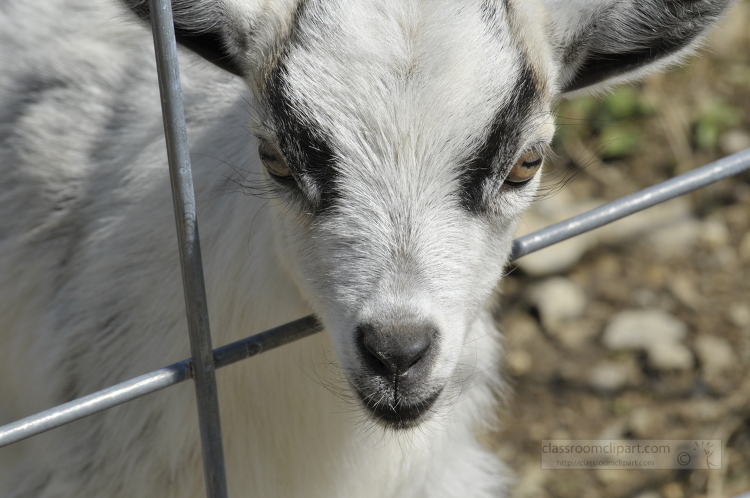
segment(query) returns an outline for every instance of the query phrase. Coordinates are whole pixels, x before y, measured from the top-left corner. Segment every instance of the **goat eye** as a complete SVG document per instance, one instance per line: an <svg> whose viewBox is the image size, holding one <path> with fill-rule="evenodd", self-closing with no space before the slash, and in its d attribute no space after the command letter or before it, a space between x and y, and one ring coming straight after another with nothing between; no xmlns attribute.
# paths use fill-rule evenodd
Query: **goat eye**
<svg viewBox="0 0 750 498"><path fill-rule="evenodd" d="M543 158L540 152L536 151L530 151L521 156L507 175L505 182L513 186L520 186L530 181L541 167L543 162Z"/></svg>
<svg viewBox="0 0 750 498"><path fill-rule="evenodd" d="M259 146L259 156L262 162L272 177L281 180L292 180L292 175L284 156L278 148L269 142L261 142Z"/></svg>

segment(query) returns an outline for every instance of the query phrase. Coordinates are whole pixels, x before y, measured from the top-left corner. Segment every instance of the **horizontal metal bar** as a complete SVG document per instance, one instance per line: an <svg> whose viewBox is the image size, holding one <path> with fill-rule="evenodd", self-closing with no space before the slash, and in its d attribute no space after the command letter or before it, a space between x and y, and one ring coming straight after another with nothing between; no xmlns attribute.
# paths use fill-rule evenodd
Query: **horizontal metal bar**
<svg viewBox="0 0 750 498"><path fill-rule="evenodd" d="M0 447L8 445L46 431L80 419L153 392L181 382L190 378L191 360L185 360L180 362L118 384L94 393L60 405L1 427L0 432Z"/></svg>
<svg viewBox="0 0 750 498"><path fill-rule="evenodd" d="M612 222L637 212L750 169L750 149L749 149L716 161L625 197L517 239L513 243L511 258L513 260Z"/></svg>
<svg viewBox="0 0 750 498"><path fill-rule="evenodd" d="M135 378L0 427L0 448L126 402L179 383L193 377L192 372L192 359L188 359ZM214 355L216 368L220 368L321 331L322 327L312 315L303 318L221 347L214 350Z"/></svg>
<svg viewBox="0 0 750 498"><path fill-rule="evenodd" d="M518 258L584 232L611 222L669 199L750 169L750 153L749 149L661 183L583 214L515 240L511 259ZM164 379L160 377L172 369L187 368L180 365L190 365L190 359L181 362L23 419L0 428L0 447L35 435L185 380L177 376ZM214 350L215 366L219 368L321 331L323 326L311 315Z"/></svg>
<svg viewBox="0 0 750 498"><path fill-rule="evenodd" d="M313 314L302 318L221 347L213 351L217 369L295 341L322 331L322 326Z"/></svg>

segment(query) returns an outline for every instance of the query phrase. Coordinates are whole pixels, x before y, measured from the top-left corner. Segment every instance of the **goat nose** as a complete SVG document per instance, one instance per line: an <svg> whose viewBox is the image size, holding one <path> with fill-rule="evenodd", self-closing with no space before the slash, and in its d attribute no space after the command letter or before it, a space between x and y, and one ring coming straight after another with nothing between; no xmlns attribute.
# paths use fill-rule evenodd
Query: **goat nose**
<svg viewBox="0 0 750 498"><path fill-rule="evenodd" d="M414 324L397 326L379 327L369 324L364 324L357 327L363 354L370 357L370 365L384 374L399 375L405 374L418 365L427 356L431 349L436 331L435 327L427 324ZM385 372L382 372L384 366Z"/></svg>

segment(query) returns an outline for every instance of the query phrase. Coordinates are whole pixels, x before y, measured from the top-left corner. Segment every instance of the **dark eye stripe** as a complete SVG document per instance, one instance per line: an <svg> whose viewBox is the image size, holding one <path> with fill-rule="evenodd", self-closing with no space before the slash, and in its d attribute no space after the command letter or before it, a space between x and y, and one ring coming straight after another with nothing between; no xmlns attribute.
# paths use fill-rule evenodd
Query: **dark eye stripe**
<svg viewBox="0 0 750 498"><path fill-rule="evenodd" d="M341 196L336 184L337 172L335 167L336 157L331 145L331 139L320 127L311 125L312 119L304 113L291 101L288 80L288 75L285 64L286 54L281 54L267 84L268 91L267 97L275 123L280 147L286 157L288 164L304 182L310 182L318 195L313 210L318 213L327 209Z"/></svg>
<svg viewBox="0 0 750 498"><path fill-rule="evenodd" d="M463 172L460 179L462 206L473 213L480 213L486 210L485 188L489 181L500 172L494 168L494 164L502 164L512 160L512 156L521 144L523 124L530 114L539 96L536 87L536 82L532 70L528 64L524 63L519 77L515 86L515 94L512 99L497 112L495 118L489 127L484 140L464 163Z"/></svg>

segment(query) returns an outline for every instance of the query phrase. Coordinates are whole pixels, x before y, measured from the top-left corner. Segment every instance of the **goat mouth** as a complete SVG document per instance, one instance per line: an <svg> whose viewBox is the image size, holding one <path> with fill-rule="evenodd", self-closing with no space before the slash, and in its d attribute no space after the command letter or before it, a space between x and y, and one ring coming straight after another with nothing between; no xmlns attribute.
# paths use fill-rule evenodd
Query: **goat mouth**
<svg viewBox="0 0 750 498"><path fill-rule="evenodd" d="M396 398L393 402L391 396L384 394L382 397L375 394L366 395L358 389L355 390L365 406L374 417L375 421L386 427L391 429L402 430L409 429L417 426L428 418L426 415L439 397L442 391L442 387L422 400L405 400L402 398ZM385 398L389 398L389 401L384 401Z"/></svg>

